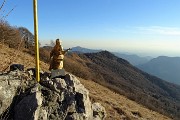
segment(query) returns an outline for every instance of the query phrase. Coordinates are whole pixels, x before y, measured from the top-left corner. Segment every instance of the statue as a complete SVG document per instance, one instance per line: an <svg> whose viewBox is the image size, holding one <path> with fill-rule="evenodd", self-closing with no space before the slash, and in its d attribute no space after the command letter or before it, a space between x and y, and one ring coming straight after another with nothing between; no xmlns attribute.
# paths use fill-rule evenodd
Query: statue
<svg viewBox="0 0 180 120"><path fill-rule="evenodd" d="M63 62L64 56L70 49L70 48L66 50L63 50L63 46L62 48L61 43L59 39L56 39L56 44L50 53L50 65L49 70L59 70L63 69Z"/></svg>

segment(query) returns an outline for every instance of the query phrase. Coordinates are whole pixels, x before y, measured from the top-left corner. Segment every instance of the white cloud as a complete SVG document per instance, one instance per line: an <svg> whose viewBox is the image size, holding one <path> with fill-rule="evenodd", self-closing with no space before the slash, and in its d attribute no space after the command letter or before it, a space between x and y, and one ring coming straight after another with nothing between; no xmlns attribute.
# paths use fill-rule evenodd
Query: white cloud
<svg viewBox="0 0 180 120"><path fill-rule="evenodd" d="M180 36L180 28L173 27L169 27L155 26L152 26L148 27L136 27L138 31L148 34L156 34L165 35L169 35Z"/></svg>

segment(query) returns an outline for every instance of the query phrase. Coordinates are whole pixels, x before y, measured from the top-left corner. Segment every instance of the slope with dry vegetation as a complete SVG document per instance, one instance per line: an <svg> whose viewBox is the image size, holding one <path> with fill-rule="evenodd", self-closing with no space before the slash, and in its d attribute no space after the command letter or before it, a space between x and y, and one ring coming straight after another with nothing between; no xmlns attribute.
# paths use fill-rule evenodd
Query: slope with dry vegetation
<svg viewBox="0 0 180 120"><path fill-rule="evenodd" d="M117 57L107 51L103 51L103 52L96 53L80 54L72 54L68 55L65 61L67 63L65 67L70 71L80 77L84 78L84 74L86 79L91 79L102 85L107 87L116 92L126 96L130 99L139 103L153 110L157 111L161 113L169 116L173 118L174 119L178 119L180 116L179 109L180 111L180 86L166 82L154 76L152 76L134 67L125 60ZM74 66L76 70L76 72L75 72L74 72ZM76 63L77 64L72 64L72 63ZM80 72L77 74L75 73Z"/></svg>
<svg viewBox="0 0 180 120"><path fill-rule="evenodd" d="M80 79L82 84L84 84L87 89L89 89L90 93L90 98L94 101L101 103L105 107L108 112L107 119L110 120L121 120L119 119L126 120L139 120L143 119L150 120L169 120L171 119L154 111L150 110L143 106L123 96L118 94L103 86L99 85L99 84L89 80Z"/></svg>
<svg viewBox="0 0 180 120"><path fill-rule="evenodd" d="M85 80L81 78L79 78L80 80L90 92L90 97L93 102L99 102L104 105L107 111L107 120L111 120L130 119L147 119L162 120L171 119L158 113L154 111L148 109L140 105L117 93L113 92L107 88L104 87L90 80ZM17 58L16 56L13 60L13 63L17 63L22 64L27 68L33 67L35 66L34 61L34 57L28 54L21 51L16 50L0 44L0 50L1 48L0 55L0 59L1 65L0 63L0 68L4 68L4 66L9 65L9 59L17 54ZM45 71L46 70L47 70L49 65L43 62L40 62L41 69ZM76 66L74 66L72 67L78 67L73 69L77 69L80 67ZM68 62L68 59L66 59L66 62Z"/></svg>
<svg viewBox="0 0 180 120"><path fill-rule="evenodd" d="M0 71L4 71L7 70L5 71L9 70L9 66L12 64L19 64L19 63L24 65L25 69L30 68L34 68L35 66L35 60L33 56L26 53L27 52L22 52L22 51L11 48L8 47L8 46L1 44L0 45ZM47 70L48 68L48 64L44 63L45 62L40 62L41 68L43 70Z"/></svg>
<svg viewBox="0 0 180 120"><path fill-rule="evenodd" d="M103 52L95 53L89 53L83 54L69 53L66 57L64 61L65 63L65 69L70 72L82 78L92 80L104 86L109 88L114 91L125 96L134 101L148 107L150 109L157 111L174 119L178 119L180 116L179 109L180 111L180 86L166 82L154 76L148 74L136 68L130 64L125 60L117 57L107 51L101 51Z"/></svg>

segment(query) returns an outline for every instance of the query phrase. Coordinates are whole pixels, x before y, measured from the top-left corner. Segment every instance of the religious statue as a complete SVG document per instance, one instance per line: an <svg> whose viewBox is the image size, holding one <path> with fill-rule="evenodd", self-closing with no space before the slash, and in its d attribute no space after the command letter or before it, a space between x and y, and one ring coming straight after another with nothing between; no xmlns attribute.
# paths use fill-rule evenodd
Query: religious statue
<svg viewBox="0 0 180 120"><path fill-rule="evenodd" d="M63 69L63 62L64 56L70 49L70 48L66 50L63 50L63 46L62 48L61 43L59 39L56 39L56 44L50 53L50 65L49 70L54 70Z"/></svg>

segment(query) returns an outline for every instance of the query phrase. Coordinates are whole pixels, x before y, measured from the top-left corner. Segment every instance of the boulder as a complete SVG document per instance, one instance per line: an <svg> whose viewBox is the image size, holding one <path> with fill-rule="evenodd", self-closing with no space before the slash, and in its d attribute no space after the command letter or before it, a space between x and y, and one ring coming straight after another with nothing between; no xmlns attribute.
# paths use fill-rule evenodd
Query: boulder
<svg viewBox="0 0 180 120"><path fill-rule="evenodd" d="M64 78L55 78L48 81L43 81L41 82L42 86L46 86L46 88L51 88L49 89L42 88L42 94L45 96L46 94L46 97L44 99L44 103L43 109L46 109L48 112L48 119L56 119L61 118L59 119L76 120L90 120L93 118L91 104L89 97L89 92L80 82L76 77L70 74L66 74Z"/></svg>
<svg viewBox="0 0 180 120"><path fill-rule="evenodd" d="M0 77L0 92L1 90L0 95L0 115L1 115L9 109L10 109L10 107L13 101L13 99L16 95L18 91L18 87L20 86L21 82L21 81L18 76L19 76L19 71L17 72L12 72L4 74L1 74Z"/></svg>
<svg viewBox="0 0 180 120"><path fill-rule="evenodd" d="M104 107L97 103L92 104L89 98L89 92L80 82L75 76L71 74L67 74L63 77L57 78L50 78L49 74L42 73L43 79L42 77L40 83L36 83L36 81L27 79L25 78L32 75L27 72L24 72L16 70L10 72L5 75L4 74L0 76L0 82L3 84L0 84L1 93L0 96L0 114L2 119L5 117L4 113L12 114L5 118L7 119L22 120L26 119L27 120L95 120L102 120L106 117L106 113ZM10 107L7 113L6 109ZM18 88L22 89L20 92ZM22 83L26 83L23 86ZM29 77L32 78L34 77ZM18 90L18 95L17 93Z"/></svg>
<svg viewBox="0 0 180 120"><path fill-rule="evenodd" d="M12 64L10 67L10 71L18 70L23 71L24 71L24 65L18 64Z"/></svg>
<svg viewBox="0 0 180 120"><path fill-rule="evenodd" d="M26 120L24 119L33 120L38 120L39 116L40 107L42 104L42 99L41 92L39 91L36 92L26 96L15 106L14 111L14 120Z"/></svg>
<svg viewBox="0 0 180 120"><path fill-rule="evenodd" d="M93 116L93 120L104 120L106 116L106 112L104 107L99 103L94 103L92 104Z"/></svg>

